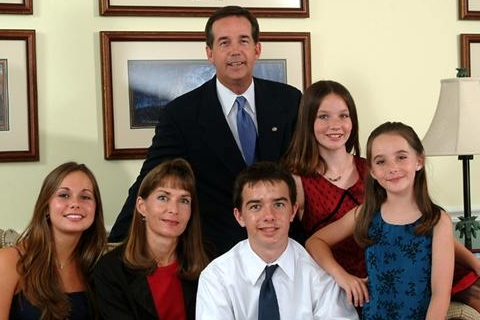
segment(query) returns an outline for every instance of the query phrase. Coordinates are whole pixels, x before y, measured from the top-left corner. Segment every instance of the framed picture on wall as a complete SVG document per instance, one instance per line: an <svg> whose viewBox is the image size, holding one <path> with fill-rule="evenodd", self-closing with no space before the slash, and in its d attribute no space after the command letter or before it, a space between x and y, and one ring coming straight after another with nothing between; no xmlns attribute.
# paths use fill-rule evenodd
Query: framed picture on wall
<svg viewBox="0 0 480 320"><path fill-rule="evenodd" d="M144 159L154 133L154 128L158 118L158 110L175 98L199 86L214 76L215 70L206 58L204 36L203 32L139 32L101 31L100 36L101 46L104 128L104 151L106 160L121 159ZM267 32L261 34L262 52L253 74L259 77L288 83L302 90L311 84L310 53L310 33Z"/></svg>
<svg viewBox="0 0 480 320"><path fill-rule="evenodd" d="M479 20L480 18L480 0L458 0L459 14L459 18L465 20Z"/></svg>
<svg viewBox="0 0 480 320"><path fill-rule="evenodd" d="M480 77L480 34L461 34L460 37L461 46L460 50L461 58L461 66L467 69L468 76L475 77Z"/></svg>
<svg viewBox="0 0 480 320"><path fill-rule="evenodd" d="M0 0L0 14L33 14L33 3L32 5L33 0Z"/></svg>
<svg viewBox="0 0 480 320"><path fill-rule="evenodd" d="M187 0L99 0L100 10L100 15L141 16L208 16L220 7L231 5L236 5L248 8L256 17L298 17L305 18L309 16L309 7L308 0L271 0L267 1L249 0L226 0L222 1L214 0L199 0L195 1Z"/></svg>
<svg viewBox="0 0 480 320"><path fill-rule="evenodd" d="M7 67L8 59L0 59L0 131L4 131L9 129L10 125L8 111L9 113L8 90L8 71Z"/></svg>
<svg viewBox="0 0 480 320"><path fill-rule="evenodd" d="M37 87L36 78L36 63L35 30L0 30L0 162L25 161L35 161L39 160L38 145Z"/></svg>

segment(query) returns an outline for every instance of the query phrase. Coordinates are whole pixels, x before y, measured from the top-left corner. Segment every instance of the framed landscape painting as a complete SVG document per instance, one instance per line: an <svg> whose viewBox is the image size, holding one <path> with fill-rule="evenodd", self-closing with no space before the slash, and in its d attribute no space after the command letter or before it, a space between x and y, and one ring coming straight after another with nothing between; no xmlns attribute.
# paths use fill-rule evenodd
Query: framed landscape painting
<svg viewBox="0 0 480 320"><path fill-rule="evenodd" d="M206 58L204 36L203 32L131 32L103 31L100 35L101 41L104 130L104 150L106 159L139 159L144 158L154 132L155 125L158 120L158 110L175 98L199 86L214 76L215 69ZM254 76L290 84L303 91L311 82L310 57L310 33L280 33L270 32L261 34L262 52L254 70Z"/></svg>

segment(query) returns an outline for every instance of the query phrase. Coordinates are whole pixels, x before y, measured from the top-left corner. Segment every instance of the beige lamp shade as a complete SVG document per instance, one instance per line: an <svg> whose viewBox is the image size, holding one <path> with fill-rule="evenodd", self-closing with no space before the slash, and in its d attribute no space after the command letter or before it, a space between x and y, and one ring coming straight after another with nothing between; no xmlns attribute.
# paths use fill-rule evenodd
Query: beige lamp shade
<svg viewBox="0 0 480 320"><path fill-rule="evenodd" d="M438 156L445 155L469 155L480 154L480 78L474 78L464 77L460 78L445 79L441 80L441 88L437 108L435 114L428 130L423 140L426 155Z"/></svg>

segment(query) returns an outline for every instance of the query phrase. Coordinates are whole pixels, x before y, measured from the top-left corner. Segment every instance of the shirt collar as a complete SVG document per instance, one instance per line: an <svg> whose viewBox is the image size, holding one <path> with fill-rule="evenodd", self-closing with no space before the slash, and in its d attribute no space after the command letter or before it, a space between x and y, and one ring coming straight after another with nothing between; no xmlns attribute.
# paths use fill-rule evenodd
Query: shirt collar
<svg viewBox="0 0 480 320"><path fill-rule="evenodd" d="M229 89L220 82L217 77L216 81L217 89L218 96L223 110L225 115L229 115L232 111L235 100L238 95ZM254 83L253 79L252 82L246 91L240 95L245 97L248 103L246 105L255 116L256 113L255 100Z"/></svg>
<svg viewBox="0 0 480 320"><path fill-rule="evenodd" d="M278 269L282 270L287 276L289 280L293 281L295 268L295 261L294 250L291 244L291 240L289 239L286 250L283 252L277 260L269 264L265 263L252 249L248 240L245 241L244 253L241 255L244 260L245 268L247 271L247 277L251 284L254 285L258 282L266 266L273 264L278 264L279 267L276 272L278 272Z"/></svg>

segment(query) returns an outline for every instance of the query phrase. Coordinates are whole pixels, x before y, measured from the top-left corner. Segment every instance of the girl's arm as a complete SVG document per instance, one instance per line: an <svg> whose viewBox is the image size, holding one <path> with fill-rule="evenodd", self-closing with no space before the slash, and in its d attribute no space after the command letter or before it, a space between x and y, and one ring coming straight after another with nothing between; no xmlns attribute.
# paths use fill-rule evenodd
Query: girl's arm
<svg viewBox="0 0 480 320"><path fill-rule="evenodd" d="M364 302L368 302L369 298L366 283L366 279L362 279L349 274L335 259L330 248L337 243L353 235L355 225L356 213L356 207L346 214L340 219L328 225L314 233L306 242L306 249L317 263L321 267L335 279L339 286L345 290L348 300L356 306L362 306Z"/></svg>
<svg viewBox="0 0 480 320"><path fill-rule="evenodd" d="M0 320L8 320L10 312L11 305L17 286L19 280L19 276L16 269L16 265L19 258L19 253L15 248L11 247L7 247L0 250L0 281L2 289L0 295Z"/></svg>
<svg viewBox="0 0 480 320"><path fill-rule="evenodd" d="M450 295L453 277L454 263L454 239L451 219L446 213L442 211L440 219L433 231L432 254L431 287L432 293L426 319L431 320L445 319L450 302Z"/></svg>

